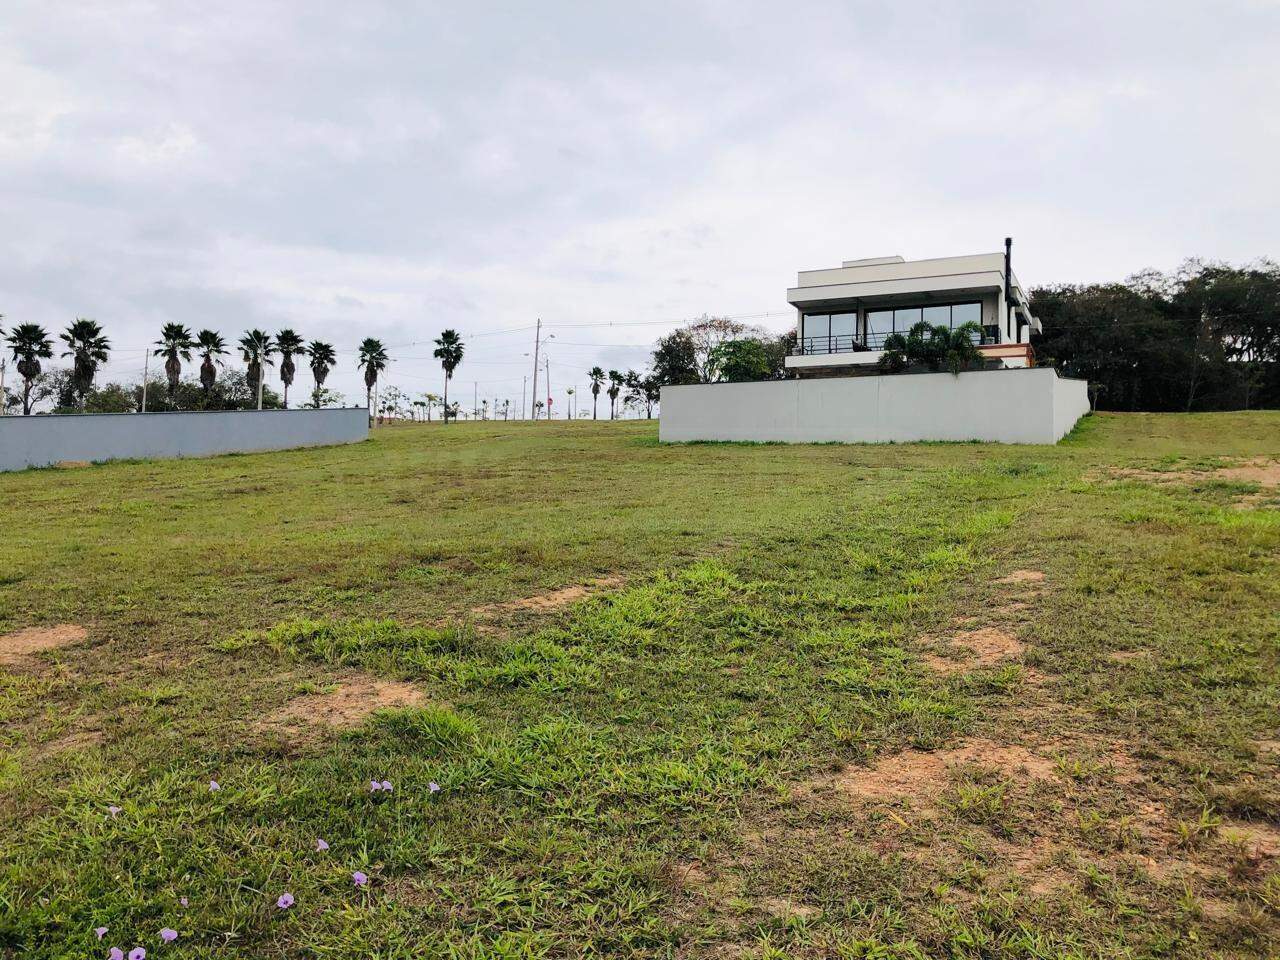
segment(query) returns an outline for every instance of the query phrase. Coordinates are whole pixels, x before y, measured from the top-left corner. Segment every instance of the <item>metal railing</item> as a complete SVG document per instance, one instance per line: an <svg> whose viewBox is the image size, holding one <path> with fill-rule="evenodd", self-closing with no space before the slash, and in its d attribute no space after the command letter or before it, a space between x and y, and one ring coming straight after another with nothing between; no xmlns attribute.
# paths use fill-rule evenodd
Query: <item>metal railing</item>
<svg viewBox="0 0 1280 960"><path fill-rule="evenodd" d="M893 334L886 332L871 332L864 336L853 335L806 337L799 338L792 351L792 355L823 355L821 354L879 351L883 349L885 340ZM972 340L979 345L999 343L997 336L984 332L980 335L975 335Z"/></svg>

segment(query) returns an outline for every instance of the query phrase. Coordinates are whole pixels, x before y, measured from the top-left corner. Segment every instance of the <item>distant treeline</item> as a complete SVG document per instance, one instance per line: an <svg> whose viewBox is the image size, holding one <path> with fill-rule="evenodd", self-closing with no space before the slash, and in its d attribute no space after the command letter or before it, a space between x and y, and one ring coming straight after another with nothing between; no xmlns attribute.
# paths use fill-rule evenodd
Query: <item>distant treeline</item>
<svg viewBox="0 0 1280 960"><path fill-rule="evenodd" d="M1280 407L1280 266L1267 259L1242 268L1190 259L1171 275L1149 270L1119 283L1034 288L1030 295L1033 313L1042 321L1044 332L1032 338L1037 364L1055 366L1063 375L1088 379L1097 409L1123 411L1206 411Z"/></svg>

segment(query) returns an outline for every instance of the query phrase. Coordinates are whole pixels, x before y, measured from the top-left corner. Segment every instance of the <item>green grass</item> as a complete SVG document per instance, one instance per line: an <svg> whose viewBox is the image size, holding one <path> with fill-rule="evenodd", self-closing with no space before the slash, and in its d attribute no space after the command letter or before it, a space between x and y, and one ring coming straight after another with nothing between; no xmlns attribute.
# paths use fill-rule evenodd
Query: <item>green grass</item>
<svg viewBox="0 0 1280 960"><path fill-rule="evenodd" d="M845 447L710 444L658 446L651 423L389 427L359 446L180 462L142 462L0 476L0 633L36 624L84 623L91 638L0 672L0 955L105 957L107 945L146 945L152 956L479 957L603 956L1078 957L1268 957L1280 948L1280 873L1257 832L1280 827L1280 512L1258 487L1204 479L1155 484L1111 472L1211 470L1245 457L1280 457L1280 415L1090 417L1055 449L943 444ZM852 772L980 742L1028 747L1053 771L1037 778L977 757L914 794L867 803L829 786ZM320 696L359 680L412 684L424 701L376 711L346 730L297 737L261 720L299 696ZM938 672L928 657L959 620L1016 634L1026 652L988 667ZM558 609L522 609L511 602L608 576L615 584ZM1043 590L996 583L1023 568L1045 573ZM369 793L370 779L394 781L392 794ZM175 945L158 944L162 926L180 931Z"/></svg>

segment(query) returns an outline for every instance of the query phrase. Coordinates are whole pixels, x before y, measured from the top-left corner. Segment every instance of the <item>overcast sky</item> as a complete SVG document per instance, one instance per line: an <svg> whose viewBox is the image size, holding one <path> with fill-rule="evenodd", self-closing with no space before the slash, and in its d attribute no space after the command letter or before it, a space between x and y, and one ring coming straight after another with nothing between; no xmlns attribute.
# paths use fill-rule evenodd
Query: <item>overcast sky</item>
<svg viewBox="0 0 1280 960"><path fill-rule="evenodd" d="M1238 260L1280 256L1280 6L1275 2L856 3L612 2L465 3L225 0L88 3L0 1L0 314L60 329L78 314L99 320L117 345L106 378L137 376L145 345L169 319L238 337L246 327L292 328L344 351L331 383L351 400L364 397L351 355L361 336L379 336L393 349L389 382L416 393L441 388L429 341L452 326L468 340L455 394L519 398L537 316L550 324L553 390L584 382L589 366L641 366L654 336L698 314L759 315L777 330L791 323L785 293L796 271L895 252L911 258L991 251L1015 237L1015 268L1024 285L1119 279L1143 267L1172 268L1189 255Z"/></svg>

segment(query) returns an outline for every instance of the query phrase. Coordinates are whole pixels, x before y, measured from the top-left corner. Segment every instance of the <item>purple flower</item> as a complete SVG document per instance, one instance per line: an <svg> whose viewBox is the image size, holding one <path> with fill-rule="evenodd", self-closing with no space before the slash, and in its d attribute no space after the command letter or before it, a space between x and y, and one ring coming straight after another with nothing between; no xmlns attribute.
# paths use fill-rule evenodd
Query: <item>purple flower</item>
<svg viewBox="0 0 1280 960"><path fill-rule="evenodd" d="M109 928L105 927L99 927L95 929L95 933L99 941L103 939Z"/></svg>
<svg viewBox="0 0 1280 960"><path fill-rule="evenodd" d="M209 788L210 792L215 792L221 790L220 784L215 780L211 780L209 783Z"/></svg>
<svg viewBox="0 0 1280 960"><path fill-rule="evenodd" d="M280 895L276 902L277 907L280 909L287 909L294 905L294 896L290 893L287 892Z"/></svg>
<svg viewBox="0 0 1280 960"><path fill-rule="evenodd" d="M381 789L386 792L390 793L393 789L392 783L388 780L382 780L381 783Z"/></svg>
<svg viewBox="0 0 1280 960"><path fill-rule="evenodd" d="M367 875L360 871L355 871L352 875L352 879L356 886L361 887L367 885L368 881Z"/></svg>
<svg viewBox="0 0 1280 960"><path fill-rule="evenodd" d="M159 934L164 943L170 943L178 938L178 932L171 928L161 928Z"/></svg>
<svg viewBox="0 0 1280 960"><path fill-rule="evenodd" d="M428 783L428 789L429 793L434 794L440 792L441 788L439 784L433 781Z"/></svg>
<svg viewBox="0 0 1280 960"><path fill-rule="evenodd" d="M125 960L125 956L123 950L118 947L113 947L109 949L108 960Z"/></svg>
<svg viewBox="0 0 1280 960"><path fill-rule="evenodd" d="M112 819L115 819L122 810L122 808L114 805L110 805L107 809Z"/></svg>
<svg viewBox="0 0 1280 960"><path fill-rule="evenodd" d="M316 852L323 852L329 850L329 843L323 839L318 838L316 841Z"/></svg>
<svg viewBox="0 0 1280 960"><path fill-rule="evenodd" d="M179 900L181 906L185 908L189 905L188 897L182 896Z"/></svg>
<svg viewBox="0 0 1280 960"><path fill-rule="evenodd" d="M145 960L147 953L144 947L139 946L131 950L128 954L128 960Z"/></svg>
<svg viewBox="0 0 1280 960"><path fill-rule="evenodd" d="M382 785L379 781L375 780L371 780L369 789L371 793L378 792L382 790Z"/></svg>

